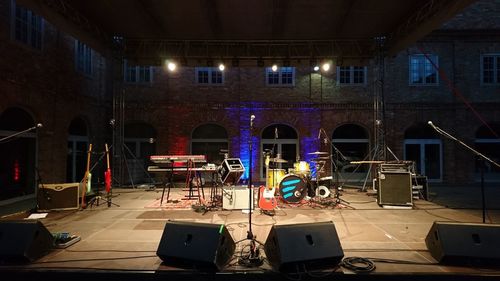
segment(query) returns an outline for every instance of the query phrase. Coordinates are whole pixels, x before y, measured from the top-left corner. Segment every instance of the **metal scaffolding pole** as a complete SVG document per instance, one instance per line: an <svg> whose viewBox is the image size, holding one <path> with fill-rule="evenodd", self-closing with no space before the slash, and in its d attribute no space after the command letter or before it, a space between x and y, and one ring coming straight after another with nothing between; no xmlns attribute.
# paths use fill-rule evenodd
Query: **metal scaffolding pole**
<svg viewBox="0 0 500 281"><path fill-rule="evenodd" d="M124 101L123 78L123 39L115 36L114 45L112 66L113 64L113 119L110 121L113 129L113 137L112 144L113 142L112 159L113 159L112 174L118 187L122 187L124 180L124 165L126 160L123 149L124 143Z"/></svg>
<svg viewBox="0 0 500 281"><path fill-rule="evenodd" d="M382 36L380 37L375 37L376 51L376 72L376 78L374 86L374 118L373 116L374 124L374 143L375 147L373 160L377 160L386 161L385 127L385 109L384 92L385 52L385 45L386 37Z"/></svg>

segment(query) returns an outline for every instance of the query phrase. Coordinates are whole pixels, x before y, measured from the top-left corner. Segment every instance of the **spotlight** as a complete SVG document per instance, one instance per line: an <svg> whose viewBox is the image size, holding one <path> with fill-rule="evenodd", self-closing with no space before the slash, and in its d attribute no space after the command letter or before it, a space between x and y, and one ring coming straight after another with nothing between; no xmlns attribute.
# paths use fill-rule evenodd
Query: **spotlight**
<svg viewBox="0 0 500 281"><path fill-rule="evenodd" d="M317 65L316 64L313 68L313 69L315 72L319 71L319 66Z"/></svg>
<svg viewBox="0 0 500 281"><path fill-rule="evenodd" d="M168 62L167 65L168 70L173 71L175 71L177 66L176 63L172 62Z"/></svg>
<svg viewBox="0 0 500 281"><path fill-rule="evenodd" d="M271 68L273 72L276 72L278 70L278 66L275 64L273 64Z"/></svg>
<svg viewBox="0 0 500 281"><path fill-rule="evenodd" d="M225 65L222 63L220 63L218 67L220 71L224 71L225 69Z"/></svg>
<svg viewBox="0 0 500 281"><path fill-rule="evenodd" d="M323 71L329 71L330 67L330 64L328 63L324 63L322 66Z"/></svg>

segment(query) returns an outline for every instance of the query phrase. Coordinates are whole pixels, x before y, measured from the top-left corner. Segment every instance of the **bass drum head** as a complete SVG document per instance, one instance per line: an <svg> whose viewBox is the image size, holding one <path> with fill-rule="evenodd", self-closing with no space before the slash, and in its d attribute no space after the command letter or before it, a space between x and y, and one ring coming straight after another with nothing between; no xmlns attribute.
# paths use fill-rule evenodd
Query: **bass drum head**
<svg viewBox="0 0 500 281"><path fill-rule="evenodd" d="M279 185L279 193L281 197L285 202L292 203L297 203L301 201L305 197L307 193L307 185L303 178L299 176L295 175L286 175L281 181Z"/></svg>

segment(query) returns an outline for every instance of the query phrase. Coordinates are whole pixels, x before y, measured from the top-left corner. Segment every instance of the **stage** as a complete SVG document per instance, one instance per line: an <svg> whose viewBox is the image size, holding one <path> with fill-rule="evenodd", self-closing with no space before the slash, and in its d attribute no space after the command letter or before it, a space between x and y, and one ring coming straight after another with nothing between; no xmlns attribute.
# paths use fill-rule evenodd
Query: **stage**
<svg viewBox="0 0 500 281"><path fill-rule="evenodd" d="M383 208L378 205L374 191L363 192L355 188L343 188L340 198L350 203L333 204L325 201L306 202L302 204L281 204L274 216L261 213L257 208L252 215L252 231L259 243L264 243L273 225L325 222L333 221L345 257L361 257L371 260L377 268L368 273L357 272L342 266L318 272L303 272L299 274L281 274L273 271L265 258L264 250L260 251L264 263L258 267L246 267L238 264L238 256L248 248L248 215L239 210L206 209L192 208L198 200L182 200L186 192L179 188L172 188L171 198L177 203L165 202L159 205L162 189L114 189L113 205L109 207L103 202L89 206L83 210L51 211L46 218L40 220L51 233L65 232L82 237L80 241L64 249L56 249L34 262L23 265L0 265L1 272L13 275L9 280L23 279L38 280L112 280L157 280L161 279L180 280L272 280L280 279L303 280L311 279L364 280L382 279L387 280L447 280L500 279L500 266L466 265L454 266L438 264L429 253L424 240L435 221L465 222L481 223L481 209L452 209L424 200L414 200L414 208ZM223 270L217 273L204 271L193 268L177 268L163 264L156 252L168 220L203 223L224 224L236 244L235 256ZM18 213L3 218L3 220L26 219L30 213ZM498 223L500 219L498 210L488 211L488 220Z"/></svg>

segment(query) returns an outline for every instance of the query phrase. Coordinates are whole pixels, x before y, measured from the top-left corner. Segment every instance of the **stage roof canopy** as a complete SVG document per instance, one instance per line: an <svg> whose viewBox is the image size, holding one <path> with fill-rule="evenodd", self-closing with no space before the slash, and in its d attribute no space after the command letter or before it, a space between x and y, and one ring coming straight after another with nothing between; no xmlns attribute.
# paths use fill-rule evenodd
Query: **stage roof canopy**
<svg viewBox="0 0 500 281"><path fill-rule="evenodd" d="M22 5L38 13L58 28L79 39L96 50L106 55L113 50L123 50L126 59L142 64L158 65L170 57L187 64L220 60L229 60L233 62L277 60L292 64L309 63L313 60L335 59L341 62L355 62L373 58L379 51L381 46L390 54L394 54L423 37L475 1L470 0L257 0L69 0L16 0Z"/></svg>

